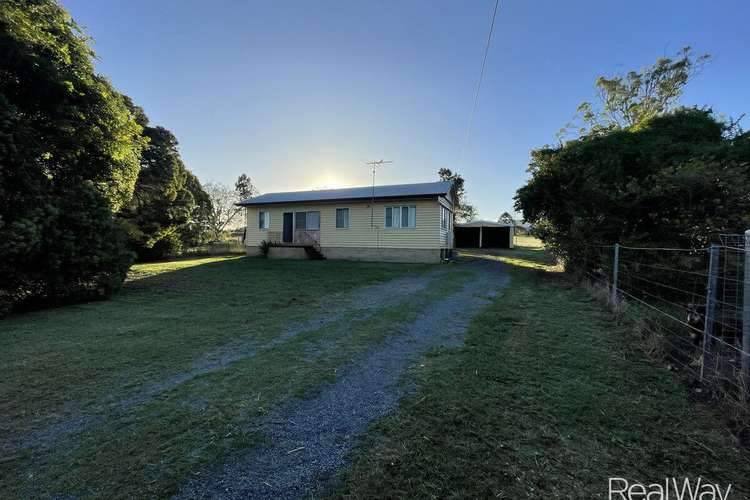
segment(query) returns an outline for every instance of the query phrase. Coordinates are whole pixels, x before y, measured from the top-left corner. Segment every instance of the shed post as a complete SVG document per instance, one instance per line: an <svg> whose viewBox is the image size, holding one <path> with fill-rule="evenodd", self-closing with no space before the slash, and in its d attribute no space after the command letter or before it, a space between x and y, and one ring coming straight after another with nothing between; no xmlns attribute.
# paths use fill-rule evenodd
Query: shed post
<svg viewBox="0 0 750 500"><path fill-rule="evenodd" d="M515 224L511 224L509 231L509 248L512 249L514 248L515 227Z"/></svg>
<svg viewBox="0 0 750 500"><path fill-rule="evenodd" d="M613 265L612 290L611 297L612 305L615 306L618 304L618 282L619 260L619 255L620 247L619 243L615 243L614 248Z"/></svg>
<svg viewBox="0 0 750 500"><path fill-rule="evenodd" d="M742 330L742 339L741 370L743 387L746 397L750 392L750 230L745 230L744 241L744 265L743 288Z"/></svg>
<svg viewBox="0 0 750 500"><path fill-rule="evenodd" d="M479 242L479 248L482 248L482 225L480 224Z"/></svg>
<svg viewBox="0 0 750 500"><path fill-rule="evenodd" d="M701 362L700 381L703 381L705 368L708 364L710 353L709 345L713 336L717 283L718 279L719 249L718 245L712 244L710 248L710 254L708 278L706 296L706 303L705 312Z"/></svg>

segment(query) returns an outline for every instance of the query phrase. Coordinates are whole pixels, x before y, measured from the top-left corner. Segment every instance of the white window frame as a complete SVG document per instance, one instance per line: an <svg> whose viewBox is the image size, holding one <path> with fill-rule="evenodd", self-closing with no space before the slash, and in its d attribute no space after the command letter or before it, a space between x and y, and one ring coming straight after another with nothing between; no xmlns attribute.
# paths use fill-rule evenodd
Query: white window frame
<svg viewBox="0 0 750 500"><path fill-rule="evenodd" d="M416 205L394 205L385 207L384 212L384 228L389 229L416 229ZM407 211L407 226L403 226L402 222L403 212L405 208ZM387 223L387 213L390 208L392 216L390 227Z"/></svg>
<svg viewBox="0 0 750 500"><path fill-rule="evenodd" d="M321 222L320 217L320 211L307 211L306 214L306 230L311 231L319 231ZM317 214L317 227L310 227L314 225L312 224L311 223L311 217L313 214Z"/></svg>
<svg viewBox="0 0 750 500"><path fill-rule="evenodd" d="M350 229L350 211L348 207L335 208L335 229ZM339 211L344 211L341 213L345 213L345 218L343 226L339 226L339 221L338 217Z"/></svg>
<svg viewBox="0 0 750 500"><path fill-rule="evenodd" d="M441 229L447 230L451 230L452 215L451 211L447 208L441 204Z"/></svg>
<svg viewBox="0 0 750 500"><path fill-rule="evenodd" d="M258 223L259 230L265 231L269 230L270 226L270 211L259 211Z"/></svg>

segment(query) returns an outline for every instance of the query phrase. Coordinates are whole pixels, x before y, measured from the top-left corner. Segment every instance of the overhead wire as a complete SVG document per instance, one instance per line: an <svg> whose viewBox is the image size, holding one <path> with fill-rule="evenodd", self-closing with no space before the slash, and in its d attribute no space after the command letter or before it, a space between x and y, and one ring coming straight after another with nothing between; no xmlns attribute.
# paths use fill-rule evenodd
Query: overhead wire
<svg viewBox="0 0 750 500"><path fill-rule="evenodd" d="M468 147L471 135L473 129L473 125L479 100L480 92L484 76L486 65L488 55L492 37L494 30L495 22L499 6L499 0L496 0L492 15L490 26L486 42L480 73L468 122L463 146L461 150L460 161L461 167L463 165L465 154Z"/></svg>

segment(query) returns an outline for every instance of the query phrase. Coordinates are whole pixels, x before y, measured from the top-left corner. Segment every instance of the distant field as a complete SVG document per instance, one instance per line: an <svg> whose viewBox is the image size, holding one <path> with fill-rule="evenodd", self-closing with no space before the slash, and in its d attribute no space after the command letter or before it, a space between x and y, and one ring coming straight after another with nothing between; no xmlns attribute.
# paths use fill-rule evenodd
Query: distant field
<svg viewBox="0 0 750 500"><path fill-rule="evenodd" d="M541 249L544 246L541 240L533 236L527 235L515 235L514 240L514 245L521 247L533 248L537 248Z"/></svg>

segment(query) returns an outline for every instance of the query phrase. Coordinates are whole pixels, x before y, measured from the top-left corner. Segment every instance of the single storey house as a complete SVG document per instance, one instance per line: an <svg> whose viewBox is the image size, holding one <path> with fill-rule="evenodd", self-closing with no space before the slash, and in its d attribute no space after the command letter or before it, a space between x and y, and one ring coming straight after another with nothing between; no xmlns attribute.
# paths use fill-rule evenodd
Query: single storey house
<svg viewBox="0 0 750 500"><path fill-rule="evenodd" d="M265 241L273 244L269 255L276 257L297 258L315 257L333 259L405 262L438 262L450 255L453 248L453 215L452 182L439 182L276 193L269 193L244 200L238 204L245 207L247 228L245 242L247 255L259 255L261 243Z"/></svg>

